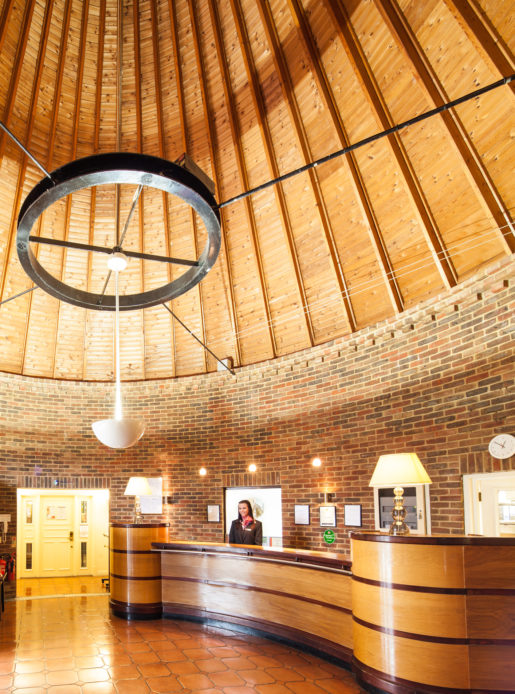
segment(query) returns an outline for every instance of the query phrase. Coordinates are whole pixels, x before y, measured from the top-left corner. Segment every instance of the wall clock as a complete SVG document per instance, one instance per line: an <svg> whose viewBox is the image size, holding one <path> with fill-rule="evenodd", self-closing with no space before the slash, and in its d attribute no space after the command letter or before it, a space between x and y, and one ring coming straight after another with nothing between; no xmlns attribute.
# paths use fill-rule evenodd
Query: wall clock
<svg viewBox="0 0 515 694"><path fill-rule="evenodd" d="M492 438L489 444L488 449L493 458L500 459L505 459L511 457L515 452L515 437L509 434L498 434Z"/></svg>

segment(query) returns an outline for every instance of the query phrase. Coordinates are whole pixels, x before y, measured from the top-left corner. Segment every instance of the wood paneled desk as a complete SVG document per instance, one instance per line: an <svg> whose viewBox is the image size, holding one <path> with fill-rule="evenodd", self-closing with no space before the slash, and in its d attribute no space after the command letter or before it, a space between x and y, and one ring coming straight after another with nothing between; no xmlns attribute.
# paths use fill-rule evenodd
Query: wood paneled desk
<svg viewBox="0 0 515 694"><path fill-rule="evenodd" d="M422 537L395 538L379 533L352 533L353 562L340 554L214 543L166 542L164 538L148 541L159 567L151 576L133 578L141 585L147 582L151 603L138 601L147 592L121 594L120 574L111 605L116 614L127 618L178 617L228 622L277 636L351 664L361 682L395 694L419 692L486 692L499 694L515 691L515 540L506 538ZM124 584L128 591L133 583L128 575ZM160 586L160 603L157 595L157 580Z"/></svg>

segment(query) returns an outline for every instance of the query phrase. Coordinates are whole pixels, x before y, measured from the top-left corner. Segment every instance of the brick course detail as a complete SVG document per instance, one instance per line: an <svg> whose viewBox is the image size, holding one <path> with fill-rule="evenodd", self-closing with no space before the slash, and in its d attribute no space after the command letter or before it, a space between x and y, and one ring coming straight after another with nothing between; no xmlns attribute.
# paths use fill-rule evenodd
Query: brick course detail
<svg viewBox="0 0 515 694"><path fill-rule="evenodd" d="M514 469L514 460L496 461L488 455L487 443L496 432L515 433L513 397L515 262L509 257L429 302L416 305L393 319L303 352L237 370L236 377L221 372L169 380L124 383L125 413L146 420L146 434L134 448L118 452L103 447L92 434L91 422L111 415L113 384L54 381L0 373L0 509L16 518L16 486L39 487L38 478L68 480L67 488L110 487L110 520L130 521L133 499L122 496L129 475L164 477L164 515L147 520L168 520L173 538L223 541L223 524L206 522L206 504L223 504L223 486L276 485L282 486L284 545L324 550L323 529L319 527L319 508L324 490L334 494L337 508L336 541L331 551L349 552L348 530L343 523L344 503L362 503L364 528L373 528L373 494L368 485L376 460L382 452L417 451L433 481L430 492L433 533L463 533L462 474ZM294 503L310 504L311 525L294 526ZM14 541L16 522L9 524L9 537L1 552ZM324 460L321 468L313 468L310 461L316 454ZM259 467L254 477L246 469L252 461ZM202 465L208 469L207 477L198 477Z"/></svg>

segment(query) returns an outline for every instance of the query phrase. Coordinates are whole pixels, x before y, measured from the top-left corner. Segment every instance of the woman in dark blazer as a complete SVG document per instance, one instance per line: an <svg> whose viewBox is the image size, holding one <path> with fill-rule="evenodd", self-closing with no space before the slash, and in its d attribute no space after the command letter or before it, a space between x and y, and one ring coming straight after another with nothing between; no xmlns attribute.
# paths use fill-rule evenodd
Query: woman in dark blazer
<svg viewBox="0 0 515 694"><path fill-rule="evenodd" d="M229 543L251 545L262 545L262 522L254 520L251 504L248 500L243 500L238 503L238 518L232 522L229 537Z"/></svg>

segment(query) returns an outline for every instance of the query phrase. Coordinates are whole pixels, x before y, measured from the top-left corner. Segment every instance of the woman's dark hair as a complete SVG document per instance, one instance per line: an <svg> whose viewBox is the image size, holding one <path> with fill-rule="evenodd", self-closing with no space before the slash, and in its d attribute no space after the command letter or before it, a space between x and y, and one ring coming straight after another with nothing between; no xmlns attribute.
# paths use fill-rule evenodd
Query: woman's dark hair
<svg viewBox="0 0 515 694"><path fill-rule="evenodd" d="M246 500L239 500L238 505L242 504L246 504L249 512L250 517L254 520L254 516L252 507L250 501ZM238 519L242 522L242 518L240 513L238 511Z"/></svg>

